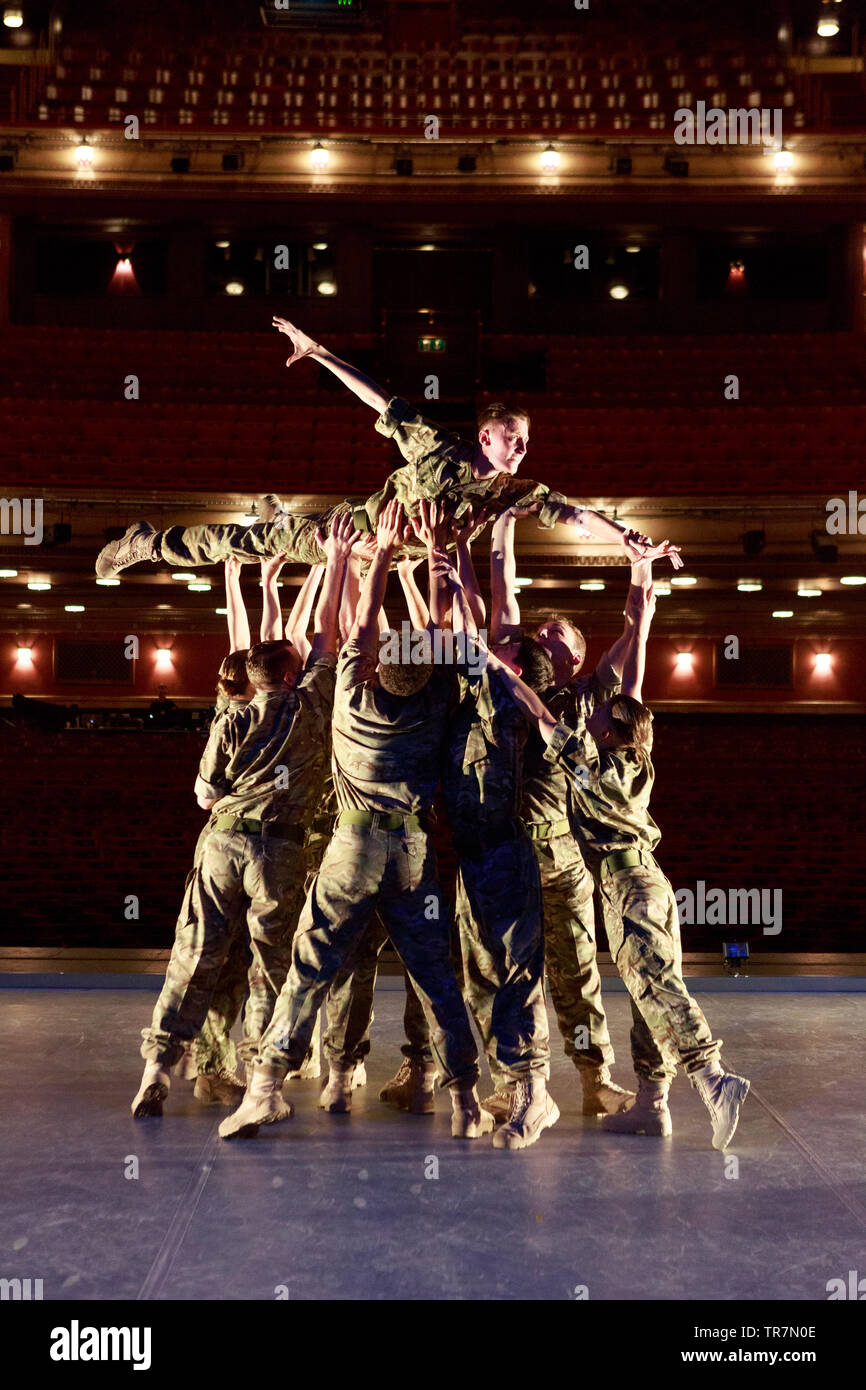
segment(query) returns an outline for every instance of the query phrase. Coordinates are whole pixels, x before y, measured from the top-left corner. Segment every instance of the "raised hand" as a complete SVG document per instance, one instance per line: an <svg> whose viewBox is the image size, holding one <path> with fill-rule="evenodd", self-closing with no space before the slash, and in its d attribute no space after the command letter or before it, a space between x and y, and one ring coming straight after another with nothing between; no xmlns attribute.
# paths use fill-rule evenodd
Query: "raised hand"
<svg viewBox="0 0 866 1390"><path fill-rule="evenodd" d="M405 522L402 505L396 498L389 502L379 517L376 532L377 546L378 550L386 550L391 552L401 544Z"/></svg>
<svg viewBox="0 0 866 1390"><path fill-rule="evenodd" d="M285 318L274 316L272 320L273 325L282 333L290 338L293 348L293 352L286 362L287 367L304 357L316 351L320 347L314 340Z"/></svg>
<svg viewBox="0 0 866 1390"><path fill-rule="evenodd" d="M261 563L261 576L264 581L277 577L286 562L286 555L276 555L262 558Z"/></svg>
<svg viewBox="0 0 866 1390"><path fill-rule="evenodd" d="M236 579L240 577L241 569L241 560L236 556L229 556L224 563L224 570L226 581Z"/></svg>
<svg viewBox="0 0 866 1390"><path fill-rule="evenodd" d="M443 546L449 529L450 513L445 503L421 499L419 506L419 515L411 520L411 528L417 538L424 544L428 551Z"/></svg>
<svg viewBox="0 0 866 1390"><path fill-rule="evenodd" d="M432 577L443 578L454 588L462 588L463 584L456 566L451 556L444 548L434 548L430 554L430 571Z"/></svg>
<svg viewBox="0 0 866 1390"><path fill-rule="evenodd" d="M317 530L316 539L319 546L329 559L346 561L360 537L360 533L354 526L352 513L347 511L337 514L333 519L329 535L325 538L321 530Z"/></svg>
<svg viewBox="0 0 866 1390"><path fill-rule="evenodd" d="M675 570L681 568L684 563L680 555L680 547L670 543L667 539L659 544L654 544L650 538L634 530L629 530L623 533L622 541L623 547L631 560L635 561L644 559L651 560L666 556Z"/></svg>

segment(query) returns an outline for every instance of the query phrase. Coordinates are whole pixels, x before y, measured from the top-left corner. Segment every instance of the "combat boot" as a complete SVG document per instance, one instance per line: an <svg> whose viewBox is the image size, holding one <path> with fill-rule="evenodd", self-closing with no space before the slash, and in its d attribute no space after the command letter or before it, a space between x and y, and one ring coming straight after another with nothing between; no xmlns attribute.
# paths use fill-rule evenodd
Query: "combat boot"
<svg viewBox="0 0 866 1390"><path fill-rule="evenodd" d="M157 531L145 521L130 525L121 539L108 543L100 552L95 565L97 577L104 578L115 576L127 567L144 560L156 561L161 558L154 543Z"/></svg>
<svg viewBox="0 0 866 1390"><path fill-rule="evenodd" d="M482 1108L493 1116L496 1126L504 1123L509 1117L513 1101L513 1085L495 1089L492 1095L480 1101Z"/></svg>
<svg viewBox="0 0 866 1390"><path fill-rule="evenodd" d="M367 1084L367 1076L365 1064L363 1061L356 1064L352 1082L353 1089L358 1089Z"/></svg>
<svg viewBox="0 0 866 1390"><path fill-rule="evenodd" d="M419 1115L435 1113L434 1087L437 1073L434 1063L405 1058L396 1074L379 1092L379 1099L411 1114Z"/></svg>
<svg viewBox="0 0 866 1390"><path fill-rule="evenodd" d="M507 1121L494 1135L493 1145L498 1148L521 1149L536 1143L543 1130L555 1124L560 1116L558 1107L547 1091L545 1077L540 1071L532 1071L518 1080L514 1088L511 1111Z"/></svg>
<svg viewBox="0 0 866 1390"><path fill-rule="evenodd" d="M611 1081L608 1066L590 1069L580 1068L580 1077L583 1089L582 1115L587 1116L613 1114L621 1111L635 1100L635 1093L624 1089Z"/></svg>
<svg viewBox="0 0 866 1390"><path fill-rule="evenodd" d="M639 1076L637 1094L633 1105L619 1112L606 1115L602 1121L602 1128L608 1132L664 1137L672 1135L672 1124L667 1102L671 1081L653 1081Z"/></svg>
<svg viewBox="0 0 866 1390"><path fill-rule="evenodd" d="M193 1094L196 1099L206 1104L235 1105L240 1101L245 1091L245 1082L238 1076L225 1073L198 1073Z"/></svg>
<svg viewBox="0 0 866 1390"><path fill-rule="evenodd" d="M253 1063L249 1069L250 1080L239 1108L219 1125L219 1136L226 1139L255 1137L260 1125L275 1123L288 1118L293 1114L293 1107L281 1097L281 1089L285 1074L285 1067L264 1063Z"/></svg>
<svg viewBox="0 0 866 1390"><path fill-rule="evenodd" d="M750 1089L750 1082L734 1074L725 1072L717 1059L698 1071L689 1074L689 1081L700 1095L709 1113L713 1127L713 1148L723 1150L730 1143L738 1124L740 1108Z"/></svg>
<svg viewBox="0 0 866 1390"><path fill-rule="evenodd" d="M299 1068L292 1070L287 1074L286 1081L319 1079L322 1071L321 1062L320 1040L321 1036L320 1018L317 1014L315 1026L310 1042L310 1047L308 1055Z"/></svg>
<svg viewBox="0 0 866 1390"><path fill-rule="evenodd" d="M163 1116L163 1104L168 1094L170 1083L170 1069L159 1062L148 1061L145 1066L139 1090L132 1103L131 1110L133 1117L139 1118Z"/></svg>
<svg viewBox="0 0 866 1390"><path fill-rule="evenodd" d="M473 1139L490 1132L494 1129L494 1117L481 1107L475 1085L471 1083L456 1083L450 1088L452 1105L452 1116L451 1129L452 1137L457 1138Z"/></svg>
<svg viewBox="0 0 866 1390"><path fill-rule="evenodd" d="M351 1112L352 1095L354 1088L354 1074L357 1068L354 1063L345 1064L337 1062L329 1062L329 1079L320 1095L318 1106L332 1114L347 1114Z"/></svg>
<svg viewBox="0 0 866 1390"><path fill-rule="evenodd" d="M171 1069L175 1080L195 1080L199 1074L198 1066L194 1056L192 1043L184 1043L182 1057Z"/></svg>

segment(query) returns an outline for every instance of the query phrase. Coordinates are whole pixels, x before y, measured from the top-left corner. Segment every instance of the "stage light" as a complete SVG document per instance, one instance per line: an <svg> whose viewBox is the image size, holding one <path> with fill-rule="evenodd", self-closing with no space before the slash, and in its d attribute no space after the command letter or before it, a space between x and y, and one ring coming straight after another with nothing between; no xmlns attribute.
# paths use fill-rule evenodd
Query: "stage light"
<svg viewBox="0 0 866 1390"><path fill-rule="evenodd" d="M830 652L815 653L814 662L814 670L816 675L826 675L832 673L832 656Z"/></svg>
<svg viewBox="0 0 866 1390"><path fill-rule="evenodd" d="M233 297L242 295L245 291L245 287L242 281L236 280L231 280L226 283L225 288L225 293Z"/></svg>
<svg viewBox="0 0 866 1390"><path fill-rule="evenodd" d="M329 245L327 242L321 241L312 244L312 249L319 251L326 251Z"/></svg>
<svg viewBox="0 0 866 1390"><path fill-rule="evenodd" d="M817 22L817 32L818 36L826 38L832 38L838 35L840 26L838 20L828 6L824 6Z"/></svg>
<svg viewBox="0 0 866 1390"><path fill-rule="evenodd" d="M663 596L670 596L672 591L669 585L665 583L653 583L653 592L656 597Z"/></svg>
<svg viewBox="0 0 866 1390"><path fill-rule="evenodd" d="M695 585L697 582L696 576L678 575L671 577L670 582L671 585L679 587L687 587Z"/></svg>
<svg viewBox="0 0 866 1390"><path fill-rule="evenodd" d="M420 251L429 252L434 251L437 249L434 243L425 243L420 245L416 248Z"/></svg>
<svg viewBox="0 0 866 1390"><path fill-rule="evenodd" d="M762 581L758 580L740 580L737 584L737 590L744 593L751 592L758 592L762 591Z"/></svg>
<svg viewBox="0 0 866 1390"><path fill-rule="evenodd" d="M23 24L23 12L19 5L9 5L4 8L3 22L5 26L9 28L20 28Z"/></svg>
<svg viewBox="0 0 866 1390"><path fill-rule="evenodd" d="M155 664L158 669L165 669L172 666L172 656L170 648L157 648L155 654Z"/></svg>
<svg viewBox="0 0 866 1390"><path fill-rule="evenodd" d="M16 578L19 572L15 569L0 569L0 578Z"/></svg>
<svg viewBox="0 0 866 1390"><path fill-rule="evenodd" d="M214 610L217 615L226 615L228 610L224 607L219 607Z"/></svg>
<svg viewBox="0 0 866 1390"><path fill-rule="evenodd" d="M200 582L193 582L188 585L188 590L191 592L210 592L212 586L208 583L199 581Z"/></svg>
<svg viewBox="0 0 866 1390"><path fill-rule="evenodd" d="M797 596L803 598L818 597L822 595L822 590L814 588L802 587L797 589Z"/></svg>
<svg viewBox="0 0 866 1390"><path fill-rule="evenodd" d="M635 254L640 253L641 247L637 245L629 245L625 247L626 253L631 254Z"/></svg>
<svg viewBox="0 0 866 1390"><path fill-rule="evenodd" d="M335 295L337 292L337 286L334 281L324 280L318 283L317 288L317 292L322 295L328 297Z"/></svg>
<svg viewBox="0 0 866 1390"><path fill-rule="evenodd" d="M773 610L772 617L778 619L783 619L793 617L793 610Z"/></svg>
<svg viewBox="0 0 866 1390"><path fill-rule="evenodd" d="M324 148L320 142L317 142L310 152L310 162L314 171L322 171L327 167L329 160L329 154L328 150Z"/></svg>
<svg viewBox="0 0 866 1390"><path fill-rule="evenodd" d="M46 581L31 581L27 583L27 588L32 591L37 592L49 591L52 587L50 582Z"/></svg>
<svg viewBox="0 0 866 1390"><path fill-rule="evenodd" d="M85 171L91 170L93 166L94 150L86 138L84 138L75 150L78 169Z"/></svg>
<svg viewBox="0 0 866 1390"><path fill-rule="evenodd" d="M590 580L579 583L579 590L587 592L599 592L605 590L605 582L600 580Z"/></svg>
<svg viewBox="0 0 866 1390"><path fill-rule="evenodd" d="M81 612L85 612L85 606L83 605L70 604L64 606L64 611L71 613Z"/></svg>
<svg viewBox="0 0 866 1390"><path fill-rule="evenodd" d="M745 968L749 958L749 946L747 942L723 942L723 967L727 974L738 977L747 973Z"/></svg>
<svg viewBox="0 0 866 1390"><path fill-rule="evenodd" d="M760 529L751 529L742 534L741 538L744 554L749 557L753 558L757 556L764 550L766 542L766 538L764 530Z"/></svg>
<svg viewBox="0 0 866 1390"><path fill-rule="evenodd" d="M220 240L215 243L216 249L230 249L230 242L227 240Z"/></svg>
<svg viewBox="0 0 866 1390"><path fill-rule="evenodd" d="M515 584L521 586L530 586L533 582L532 577L516 577L514 581Z"/></svg>
<svg viewBox="0 0 866 1390"><path fill-rule="evenodd" d="M95 581L98 586L109 587L116 587L120 585L120 580L116 578L97 578Z"/></svg>
<svg viewBox="0 0 866 1390"><path fill-rule="evenodd" d="M783 172L791 169L793 165L793 155L791 151L783 148L774 154L774 165L777 171Z"/></svg>
<svg viewBox="0 0 866 1390"><path fill-rule="evenodd" d="M630 291L626 285L620 282L616 282L610 286L608 292L610 297L615 300L623 300L629 297Z"/></svg>
<svg viewBox="0 0 866 1390"><path fill-rule="evenodd" d="M856 575L847 575L840 577L840 583L847 586L856 587L866 585L866 576Z"/></svg>
<svg viewBox="0 0 866 1390"><path fill-rule="evenodd" d="M690 651L678 651L676 654L675 664L678 671L689 673L692 671L693 663L693 653Z"/></svg>
<svg viewBox="0 0 866 1390"><path fill-rule="evenodd" d="M540 155L540 163L542 172L549 174L556 173L560 167L561 157L559 153L552 145L549 145Z"/></svg>
<svg viewBox="0 0 866 1390"><path fill-rule="evenodd" d="M186 571L173 572L170 577L175 581L188 583L196 581L197 577L195 573L189 570L185 570Z"/></svg>

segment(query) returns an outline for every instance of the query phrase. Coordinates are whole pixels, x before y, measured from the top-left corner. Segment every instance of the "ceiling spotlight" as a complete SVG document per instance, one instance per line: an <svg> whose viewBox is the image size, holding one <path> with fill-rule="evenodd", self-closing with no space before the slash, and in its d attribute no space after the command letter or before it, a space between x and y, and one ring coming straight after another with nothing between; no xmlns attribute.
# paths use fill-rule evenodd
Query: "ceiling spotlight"
<svg viewBox="0 0 866 1390"><path fill-rule="evenodd" d="M319 251L326 251L329 244L325 241L320 241L312 244L312 249Z"/></svg>
<svg viewBox="0 0 866 1390"><path fill-rule="evenodd" d="M231 296L237 296L242 295L245 291L245 287L242 281L236 280L231 280L226 283L225 288L225 293Z"/></svg>
<svg viewBox="0 0 866 1390"><path fill-rule="evenodd" d="M772 613L772 617L778 619L783 619L793 617L793 610L774 610Z"/></svg>
<svg viewBox="0 0 866 1390"><path fill-rule="evenodd" d="M230 249L230 242L227 240L220 240L215 243L216 249Z"/></svg>
<svg viewBox="0 0 866 1390"><path fill-rule="evenodd" d="M109 587L115 587L119 586L121 581L116 578L97 578L95 581L98 586Z"/></svg>
<svg viewBox="0 0 866 1390"><path fill-rule="evenodd" d="M228 610L224 607L219 607L214 610L217 615L226 615Z"/></svg>
<svg viewBox="0 0 866 1390"><path fill-rule="evenodd" d="M552 145L548 145L545 150L540 153L540 163L542 172L550 174L556 173L560 167L561 157L559 153Z"/></svg>
<svg viewBox="0 0 866 1390"><path fill-rule="evenodd" d="M800 587L797 591L797 596L802 598L819 597L823 594L821 589L805 587Z"/></svg>
<svg viewBox="0 0 866 1390"><path fill-rule="evenodd" d="M158 668L166 668L172 665L172 656L170 648L157 648L155 654L155 663Z"/></svg>
<svg viewBox="0 0 866 1390"><path fill-rule="evenodd" d="M313 169L317 171L323 170L327 167L329 160L329 151L322 146L321 142L317 142L310 152L310 162Z"/></svg>
<svg viewBox="0 0 866 1390"><path fill-rule="evenodd" d="M832 669L832 655L828 652L823 652L815 654L814 663L815 674L824 675L831 673Z"/></svg>
<svg viewBox="0 0 866 1390"><path fill-rule="evenodd" d="M605 590L605 582L601 580L589 580L579 583L579 590L587 592L599 592Z"/></svg>
<svg viewBox="0 0 866 1390"><path fill-rule="evenodd" d="M766 542L766 537L764 529L751 529L742 534L741 538L744 554L749 557L756 557L764 550Z"/></svg>
<svg viewBox="0 0 866 1390"><path fill-rule="evenodd" d="M9 28L20 28L23 24L23 12L19 5L8 5L4 7L3 21L5 26Z"/></svg>
<svg viewBox="0 0 866 1390"><path fill-rule="evenodd" d="M751 592L758 592L762 591L762 581L758 580L740 580L737 584L737 590L744 593Z"/></svg>
<svg viewBox="0 0 866 1390"><path fill-rule="evenodd" d="M420 251L429 252L436 250L436 245L433 243L425 243L419 245L417 249Z"/></svg>
<svg viewBox="0 0 866 1390"><path fill-rule="evenodd" d="M194 582L197 578L194 572L187 570L174 572L171 575L171 579L180 582L186 582L184 583Z"/></svg>
<svg viewBox="0 0 866 1390"><path fill-rule="evenodd" d="M697 581L696 577L685 575L672 576L669 582L672 586L685 587L696 585Z"/></svg>
<svg viewBox="0 0 866 1390"><path fill-rule="evenodd" d="M793 165L793 155L791 151L783 148L775 152L774 157L774 165L777 171L781 172L790 170Z"/></svg>
<svg viewBox="0 0 866 1390"><path fill-rule="evenodd" d="M532 577L516 577L514 581L515 584L521 586L530 586L533 582Z"/></svg>
<svg viewBox="0 0 866 1390"><path fill-rule="evenodd" d="M85 606L83 605L70 604L64 606L64 611L72 613L77 612L85 612Z"/></svg>
<svg viewBox="0 0 866 1390"><path fill-rule="evenodd" d="M84 170L91 170L93 166L94 149L85 137L76 148L76 158L79 169Z"/></svg>
<svg viewBox="0 0 866 1390"><path fill-rule="evenodd" d="M866 576L856 575L847 575L840 577L840 583L847 586L856 587L866 585Z"/></svg>
<svg viewBox="0 0 866 1390"><path fill-rule="evenodd" d="M15 569L0 569L0 578L14 578L18 576L18 571Z"/></svg>
<svg viewBox="0 0 866 1390"><path fill-rule="evenodd" d="M623 282L616 282L610 285L608 292L610 297L615 300L623 300L629 297L630 291L628 287Z"/></svg>
<svg viewBox="0 0 866 1390"><path fill-rule="evenodd" d="M46 581L31 581L27 583L27 588L32 591L37 592L49 591L52 587L50 582Z"/></svg>
<svg viewBox="0 0 866 1390"><path fill-rule="evenodd" d="M625 248L626 253L632 254L636 254L640 252L641 247L637 245L627 245Z"/></svg>
<svg viewBox="0 0 866 1390"><path fill-rule="evenodd" d="M187 586L190 592L210 592L211 588L210 583L200 581L191 583Z"/></svg>
<svg viewBox="0 0 866 1390"><path fill-rule="evenodd" d="M670 596L671 592L670 586L666 583L653 583L653 593L656 597L661 596Z"/></svg>
<svg viewBox="0 0 866 1390"><path fill-rule="evenodd" d="M32 648L24 646L17 646L17 663L23 665L32 665Z"/></svg>
<svg viewBox="0 0 866 1390"><path fill-rule="evenodd" d="M337 293L337 286L335 282L330 280L321 280L317 286L317 292L324 296L330 297Z"/></svg>
<svg viewBox="0 0 866 1390"><path fill-rule="evenodd" d="M819 37L831 38L838 35L840 26L838 20L828 6L824 6L817 22L817 33Z"/></svg>
<svg viewBox="0 0 866 1390"><path fill-rule="evenodd" d="M680 651L676 653L675 665L677 670L691 672L693 665L693 653L690 651Z"/></svg>

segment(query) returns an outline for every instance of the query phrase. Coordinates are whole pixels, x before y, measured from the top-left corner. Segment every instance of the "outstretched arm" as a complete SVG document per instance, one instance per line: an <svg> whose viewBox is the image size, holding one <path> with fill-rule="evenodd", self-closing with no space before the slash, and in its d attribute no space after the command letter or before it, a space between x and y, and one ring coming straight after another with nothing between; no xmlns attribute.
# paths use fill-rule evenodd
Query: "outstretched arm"
<svg viewBox="0 0 866 1390"><path fill-rule="evenodd" d="M671 544L668 539L655 545L650 538L634 530L630 530L602 513L587 508L569 507L560 513L558 520L579 527L582 531L607 543L621 546L632 561L657 558L667 555L675 571L684 565L680 555L680 547Z"/></svg>
<svg viewBox="0 0 866 1390"><path fill-rule="evenodd" d="M260 642L279 640L282 635L282 621L279 596L277 586L277 578L285 562L284 556L275 556L261 559L262 603L262 614L260 628Z"/></svg>
<svg viewBox="0 0 866 1390"><path fill-rule="evenodd" d="M420 557L408 556L398 561L396 568L406 600L413 629L419 631L428 629L430 622L430 612L414 577L414 571L421 562Z"/></svg>
<svg viewBox="0 0 866 1390"><path fill-rule="evenodd" d="M285 638L293 642L306 665L311 649L307 634L310 617L317 592L326 568L320 564L311 566L301 586L285 625Z"/></svg>
<svg viewBox="0 0 866 1390"><path fill-rule="evenodd" d="M337 620L344 573L353 545L360 534L354 529L351 514L341 513L334 518L329 536L325 538L317 531L317 541L327 558L324 577L315 616L313 638L310 655L313 662L325 654L336 654Z"/></svg>
<svg viewBox="0 0 866 1390"><path fill-rule="evenodd" d="M652 586L651 563L645 562L643 566L634 565L628 603L635 623L623 658L622 693L640 701L642 697L642 683L644 678L646 645L652 620L655 610L656 601Z"/></svg>
<svg viewBox="0 0 866 1390"><path fill-rule="evenodd" d="M399 502L393 498L379 517L376 535L376 550L363 586L354 623L350 636L364 650L374 657L378 653L379 630L379 617L386 591L388 572L392 557L402 539L404 526L403 510Z"/></svg>
<svg viewBox="0 0 866 1390"><path fill-rule="evenodd" d="M225 581L227 616L230 645L230 652L248 650L251 644L248 618L240 586L241 561L236 557L231 557L225 561Z"/></svg>
<svg viewBox="0 0 866 1390"><path fill-rule="evenodd" d="M538 695L525 684L520 677L488 650L486 656L488 667L497 671L515 703L528 720L536 726L540 735L546 744L550 742L553 732L557 725L555 720ZM480 649L485 650L483 642L479 642Z"/></svg>
<svg viewBox="0 0 866 1390"><path fill-rule="evenodd" d="M337 357L285 318L274 316L273 325L292 340L293 352L285 365L289 366L307 355L326 367L354 393L358 398L381 414L387 407L390 397L371 379L358 369Z"/></svg>
<svg viewBox="0 0 866 1390"><path fill-rule="evenodd" d="M519 629L521 622L520 608L515 587L516 571L516 560L514 548L514 538L516 514L514 509L510 509L498 518L494 525L491 540L491 642L496 643L506 635Z"/></svg>

